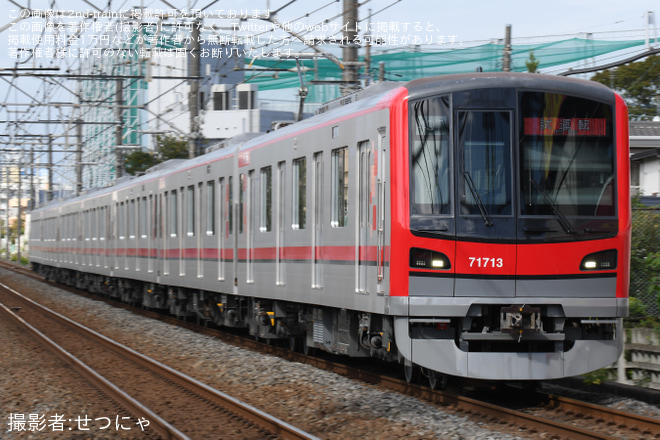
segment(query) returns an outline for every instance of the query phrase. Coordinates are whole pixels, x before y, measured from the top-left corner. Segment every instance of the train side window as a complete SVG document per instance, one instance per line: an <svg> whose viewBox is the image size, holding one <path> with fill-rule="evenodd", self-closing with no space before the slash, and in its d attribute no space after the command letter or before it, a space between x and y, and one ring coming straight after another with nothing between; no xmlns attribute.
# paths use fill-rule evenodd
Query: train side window
<svg viewBox="0 0 660 440"><path fill-rule="evenodd" d="M239 179L239 211L238 218L239 224L238 226L239 230L239 234L243 234L244 216L245 209L244 205L245 203L245 199L246 183L245 174L240 174Z"/></svg>
<svg viewBox="0 0 660 440"><path fill-rule="evenodd" d="M169 212L168 219L169 217L169 227L170 237L177 237L178 225L178 215L177 217L178 210L178 193L176 189L171 190L168 204Z"/></svg>
<svg viewBox="0 0 660 440"><path fill-rule="evenodd" d="M147 197L143 197L140 203L139 210L140 211L139 216L139 234L141 238L148 238L148 229L147 225L148 223L148 210Z"/></svg>
<svg viewBox="0 0 660 440"><path fill-rule="evenodd" d="M215 235L216 221L215 219L216 215L216 208L215 185L215 181L208 181L206 185L206 233L209 237Z"/></svg>
<svg viewBox="0 0 660 440"><path fill-rule="evenodd" d="M91 238L90 232L91 234L91 210L88 210L83 212L83 225L84 230L83 231L83 237L86 241L87 240Z"/></svg>
<svg viewBox="0 0 660 440"><path fill-rule="evenodd" d="M228 204L228 224L229 234L233 234L233 225L234 221L233 214L234 214L233 207L233 176L230 176L228 180L227 198Z"/></svg>
<svg viewBox="0 0 660 440"><path fill-rule="evenodd" d="M98 209L101 209L99 208L95 208L92 210L91 231L91 236L92 240L98 240L98 234L97 230L98 224Z"/></svg>
<svg viewBox="0 0 660 440"><path fill-rule="evenodd" d="M104 206L100 208L99 213L99 226L98 224L99 232L99 240L106 240L107 235L106 224L106 220L107 206Z"/></svg>
<svg viewBox="0 0 660 440"><path fill-rule="evenodd" d="M261 169L260 173L261 175L261 211L260 232L268 232L272 230L272 169L270 166Z"/></svg>
<svg viewBox="0 0 660 440"><path fill-rule="evenodd" d="M304 157L293 160L293 198L292 202L293 208L293 216L292 225L293 229L305 229L306 225L306 158Z"/></svg>
<svg viewBox="0 0 660 440"><path fill-rule="evenodd" d="M135 200L131 200L129 206L128 228L129 238L135 238L136 233L135 228L136 209L135 204Z"/></svg>
<svg viewBox="0 0 660 440"><path fill-rule="evenodd" d="M332 178L331 194L332 204L331 209L332 213L331 222L331 227L345 227L348 219L348 177L349 170L348 157L348 147L343 147L332 151L332 161L331 180Z"/></svg>
<svg viewBox="0 0 660 440"><path fill-rule="evenodd" d="M119 239L125 239L126 235L125 226L125 205L122 201L119 205L118 226L118 231Z"/></svg>
<svg viewBox="0 0 660 440"><path fill-rule="evenodd" d="M186 203L187 209L186 221L187 225L186 226L187 236L191 237L195 235L195 196L194 185L187 186L187 192L186 196L187 200Z"/></svg>

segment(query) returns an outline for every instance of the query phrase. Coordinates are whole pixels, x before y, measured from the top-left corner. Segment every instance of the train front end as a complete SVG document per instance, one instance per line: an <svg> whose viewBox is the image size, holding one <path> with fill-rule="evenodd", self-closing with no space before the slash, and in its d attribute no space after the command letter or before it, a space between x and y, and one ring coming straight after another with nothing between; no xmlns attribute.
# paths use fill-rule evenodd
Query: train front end
<svg viewBox="0 0 660 440"><path fill-rule="evenodd" d="M623 348L622 319L628 312L630 221L628 122L626 106L619 96L601 85L586 81L527 74L476 74L447 76L414 81L407 85L408 95L393 112L391 280L390 307L395 319L395 336L398 349L408 363L442 374L497 380L539 380L579 375L615 363Z"/></svg>

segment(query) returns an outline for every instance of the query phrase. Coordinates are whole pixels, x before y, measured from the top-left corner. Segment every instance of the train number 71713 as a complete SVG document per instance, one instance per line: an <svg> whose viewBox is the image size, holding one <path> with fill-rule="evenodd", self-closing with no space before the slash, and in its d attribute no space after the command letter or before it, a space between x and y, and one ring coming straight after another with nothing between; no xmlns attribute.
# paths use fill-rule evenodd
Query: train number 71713
<svg viewBox="0 0 660 440"><path fill-rule="evenodd" d="M469 267L473 267L486 268L486 267L499 268L503 267L503 258L475 257L468 257L470 261Z"/></svg>

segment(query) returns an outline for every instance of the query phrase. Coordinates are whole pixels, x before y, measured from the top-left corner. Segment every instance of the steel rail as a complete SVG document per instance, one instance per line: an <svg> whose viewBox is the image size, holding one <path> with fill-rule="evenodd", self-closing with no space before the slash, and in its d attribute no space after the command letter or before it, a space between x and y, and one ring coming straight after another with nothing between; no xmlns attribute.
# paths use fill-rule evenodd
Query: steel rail
<svg viewBox="0 0 660 440"><path fill-rule="evenodd" d="M445 406L451 406L464 413L490 417L495 420L545 432L572 439L583 440L599 439L606 440L616 440L618 437L591 431L583 428L505 408L474 399L441 391L434 391L420 385L407 383L397 378L351 367L347 365L329 360L307 356L272 345L264 345L251 339L225 333L207 327L197 328L200 333L221 338L227 342L299 362L369 383L376 384L401 393ZM598 419L615 422L619 425L636 426L642 432L648 431L654 433L660 431L660 420L623 412L562 397L545 394L549 407L563 407L566 412L573 411L589 415ZM191 329L196 326L184 323L178 320L149 312L150 317L169 323L182 325ZM140 313L144 311L113 300L105 301ZM15 269L28 275L32 271ZM87 296L92 296L83 292Z"/></svg>
<svg viewBox="0 0 660 440"><path fill-rule="evenodd" d="M288 440L320 440L320 439L288 423L220 391L216 390L201 382L185 374L171 368L84 326L39 304L8 286L0 282L0 286L34 306L55 319L74 327L96 342L111 349L120 351L133 361L147 366L151 369L157 370L159 374L171 381L183 384L183 386L192 388L205 398L214 401L219 401L233 412L246 420L254 423L269 432ZM175 431L183 437L175 436L166 430L166 438L177 438L188 439L185 435ZM7 312L28 326L30 325L4 306ZM42 335L48 342L49 346L57 346L54 342ZM150 417L161 419L152 412L148 412ZM88 370L99 376L81 362L86 372ZM120 393L118 399L123 403ZM73 357L60 348L66 355ZM145 407L140 405L140 411ZM34 332L39 331L31 327ZM144 410L141 414L147 414Z"/></svg>
<svg viewBox="0 0 660 440"><path fill-rule="evenodd" d="M620 425L624 425L641 433L647 432L655 434L657 436L660 431L660 420L654 418L628 413L618 410L580 401L565 397L548 394L544 396L548 399L548 405L550 408L557 409L567 412L571 411L580 413L598 420L603 420L609 423Z"/></svg>
<svg viewBox="0 0 660 440"><path fill-rule="evenodd" d="M92 384L99 387L100 389L136 415L142 417L148 417L150 422L149 426L165 439L191 440L189 438L131 396L100 375L38 330L24 320L11 310L5 304L0 303L0 313L3 313L19 327L28 330L31 335L66 364L70 366L88 381ZM14 290L2 284L2 287L11 291Z"/></svg>
<svg viewBox="0 0 660 440"><path fill-rule="evenodd" d="M356 370L351 367L320 359L313 359L311 363L325 369L330 369L339 373L356 377L366 382L378 384L393 390L417 397L421 399L446 406L452 406L457 410L465 413L488 417L499 422L504 422L529 429L552 434L573 440L619 440L619 437L595 432L565 423L552 420L499 406L471 398L440 391L435 391L417 384L409 384L399 379L362 370Z"/></svg>

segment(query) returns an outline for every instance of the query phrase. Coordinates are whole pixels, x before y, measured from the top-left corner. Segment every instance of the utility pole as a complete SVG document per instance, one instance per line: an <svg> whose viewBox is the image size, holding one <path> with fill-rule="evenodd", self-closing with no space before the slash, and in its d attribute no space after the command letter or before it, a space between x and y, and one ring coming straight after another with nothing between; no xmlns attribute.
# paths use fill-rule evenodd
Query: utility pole
<svg viewBox="0 0 660 440"><path fill-rule="evenodd" d="M47 201L49 202L53 200L54 191L53 188L53 136L49 134L48 139L48 182Z"/></svg>
<svg viewBox="0 0 660 440"><path fill-rule="evenodd" d="M35 164L34 151L34 147L31 147L30 150L30 177L29 175L30 188L29 192L30 196L27 209L28 211L32 211L35 207L35 188L34 184Z"/></svg>
<svg viewBox="0 0 660 440"><path fill-rule="evenodd" d="M503 58L503 65L502 70L506 72L510 72L511 70L511 25L507 25L505 33L505 42Z"/></svg>
<svg viewBox="0 0 660 440"><path fill-rule="evenodd" d="M82 124L82 120L78 119L76 122L76 135L78 140L77 144L75 168L76 172L76 195L80 195L82 192L83 183L82 182L82 163L83 143Z"/></svg>
<svg viewBox="0 0 660 440"><path fill-rule="evenodd" d="M343 5L343 47L342 54L344 67L343 78L345 83L342 89L342 95L346 95L352 93L357 90L358 84L358 68L357 64L358 58L358 48L356 43L358 34L357 30L358 24L358 0L344 0Z"/></svg>
<svg viewBox="0 0 660 440"><path fill-rule="evenodd" d="M199 155L199 134L200 130L199 115L200 100L199 99L199 79L191 79L190 84L189 102L190 120L189 157L193 158ZM201 23L198 19L193 22L189 61L190 69L189 75L194 78L199 77L201 69L200 50L200 31Z"/></svg>
<svg viewBox="0 0 660 440"><path fill-rule="evenodd" d="M9 187L10 181L10 168L6 166L7 198L6 221L6 231L5 235L6 241L6 253L7 259L11 259L10 250L10 206L9 201L10 203L11 192Z"/></svg>
<svg viewBox="0 0 660 440"><path fill-rule="evenodd" d="M115 180L124 176L124 159L122 150L123 138L123 100L124 102L123 93L123 79L116 79L115 106L115 116L118 123L115 128L115 153L116 157L115 174Z"/></svg>
<svg viewBox="0 0 660 440"><path fill-rule="evenodd" d="M372 35L365 34L366 45L365 62L365 71L366 77L365 82L365 86L369 85L371 81L371 43ZM367 30L369 31L371 28L371 19L372 11L370 8L368 11L369 22L368 20Z"/></svg>
<svg viewBox="0 0 660 440"><path fill-rule="evenodd" d="M23 159L23 153L21 153L20 159L18 164L17 177L18 182L17 203L17 228L16 232L17 236L17 248L16 246L17 254L17 261L20 265L21 257L21 232L22 224L21 220L22 208L22 181L21 170Z"/></svg>

